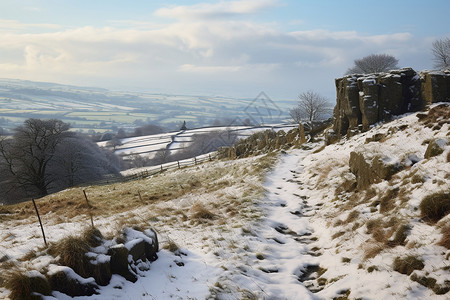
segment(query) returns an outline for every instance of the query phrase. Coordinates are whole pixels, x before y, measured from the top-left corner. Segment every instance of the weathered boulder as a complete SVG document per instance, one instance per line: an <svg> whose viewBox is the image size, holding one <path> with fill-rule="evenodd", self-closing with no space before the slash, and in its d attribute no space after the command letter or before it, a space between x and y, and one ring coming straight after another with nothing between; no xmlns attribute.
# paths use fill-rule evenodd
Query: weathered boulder
<svg viewBox="0 0 450 300"><path fill-rule="evenodd" d="M59 266L51 265L49 272L47 273L49 282L51 287L53 291L58 291L72 297L79 296L90 296L96 293L98 288L94 278L84 278L78 275L74 270L69 267L65 266Z"/></svg>
<svg viewBox="0 0 450 300"><path fill-rule="evenodd" d="M442 154L445 150L446 145L447 147L448 142L446 138L439 138L431 141L428 146L424 155L425 158L428 159L435 156Z"/></svg>
<svg viewBox="0 0 450 300"><path fill-rule="evenodd" d="M145 245L145 241L141 238L133 240L132 240L128 242L125 245L129 251L129 256L130 254L134 262L137 262L138 260L145 261L146 259L146 255L145 250L146 246Z"/></svg>
<svg viewBox="0 0 450 300"><path fill-rule="evenodd" d="M372 156L362 151L354 151L350 153L350 157L349 161L350 171L355 175L357 183L357 188L360 190L365 189L373 183L379 182L382 180L388 180L396 173L401 170L401 165L398 163L392 162L390 158L386 156L382 156L378 155Z"/></svg>
<svg viewBox="0 0 450 300"><path fill-rule="evenodd" d="M428 72L430 71L425 71L420 74L421 90L421 95L428 105L429 104L439 102L450 102L450 72L436 71Z"/></svg>
<svg viewBox="0 0 450 300"><path fill-rule="evenodd" d="M108 255L111 256L110 262L111 272L112 274L116 274L120 275L129 281L133 282L137 282L137 277L135 273L130 269L128 258L129 252L126 246L122 244L120 244L110 248L108 251Z"/></svg>
<svg viewBox="0 0 450 300"><path fill-rule="evenodd" d="M104 254L88 253L89 261L88 266L88 270L90 274L95 280L96 283L101 286L105 286L109 284L112 276L111 269L110 261L110 257Z"/></svg>

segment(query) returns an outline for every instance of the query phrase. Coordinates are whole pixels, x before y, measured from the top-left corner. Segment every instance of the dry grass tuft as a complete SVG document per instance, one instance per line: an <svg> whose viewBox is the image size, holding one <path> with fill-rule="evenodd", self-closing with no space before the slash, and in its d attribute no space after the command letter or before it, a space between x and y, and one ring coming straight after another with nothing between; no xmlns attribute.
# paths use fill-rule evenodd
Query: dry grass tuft
<svg viewBox="0 0 450 300"><path fill-rule="evenodd" d="M392 210L394 207L395 199L397 198L399 190L399 188L396 188L392 189L388 189L384 196L379 199L380 201L380 205L379 210L380 208L380 213L385 213Z"/></svg>
<svg viewBox="0 0 450 300"><path fill-rule="evenodd" d="M191 211L191 219L200 220L211 220L215 218L217 216L216 215L204 207L204 205L198 202L197 202L192 206Z"/></svg>
<svg viewBox="0 0 450 300"><path fill-rule="evenodd" d="M163 249L165 249L173 253L177 252L180 248L179 247L173 240L169 240L163 247Z"/></svg>
<svg viewBox="0 0 450 300"><path fill-rule="evenodd" d="M90 251L90 246L87 240L81 237L70 236L63 239L57 243L50 246L48 250L48 253L55 257L60 256L59 263L72 268L75 272L81 276L86 277L89 275L88 260L86 253Z"/></svg>
<svg viewBox="0 0 450 300"><path fill-rule="evenodd" d="M393 267L394 270L402 274L405 274L409 276L414 270L422 270L424 267L423 261L415 256L411 255L403 258L398 257L394 260Z"/></svg>
<svg viewBox="0 0 450 300"><path fill-rule="evenodd" d="M351 211L353 212L350 212L346 220L345 219L345 223L350 223L354 221L358 218L359 214L360 214L359 211L355 210Z"/></svg>
<svg viewBox="0 0 450 300"><path fill-rule="evenodd" d="M438 221L445 216L450 212L450 192L446 191L442 191L440 192L434 193L425 197L420 204L421 216L426 220L434 223Z"/></svg>
<svg viewBox="0 0 450 300"><path fill-rule="evenodd" d="M33 295L33 293L38 293L42 295L51 296L51 290L50 286L48 282L44 276L30 276L19 270L14 270L9 273L7 277L5 286L10 292L9 296L11 300L36 300L41 299L41 296Z"/></svg>
<svg viewBox="0 0 450 300"><path fill-rule="evenodd" d="M365 248L364 253L364 260L366 260L372 258L376 256L383 251L386 247L384 243L373 243L375 244L371 244Z"/></svg>
<svg viewBox="0 0 450 300"><path fill-rule="evenodd" d="M408 235L409 229L410 231L410 226L405 224L404 224L400 226L399 227L396 232L394 237L393 240L387 241L387 245L391 247L394 247L400 245L405 245L405 241Z"/></svg>
<svg viewBox="0 0 450 300"><path fill-rule="evenodd" d="M82 234L81 239L85 240L90 247L97 247L101 245L103 241L103 237L102 233L96 228L94 227L90 227L86 229L85 229L83 233Z"/></svg>

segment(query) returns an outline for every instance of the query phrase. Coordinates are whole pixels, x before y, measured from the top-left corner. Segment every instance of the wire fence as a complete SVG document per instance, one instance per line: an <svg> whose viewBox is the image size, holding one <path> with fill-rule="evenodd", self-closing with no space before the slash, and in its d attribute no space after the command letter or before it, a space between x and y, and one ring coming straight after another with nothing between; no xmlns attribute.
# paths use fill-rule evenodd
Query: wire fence
<svg viewBox="0 0 450 300"><path fill-rule="evenodd" d="M128 175L120 176L113 176L94 182L89 183L89 185L103 185L122 182L126 182L149 177L163 172L177 170L185 167L192 166L206 162L215 160L218 156L216 152L212 152L214 153L205 154L188 159L161 164L161 165L146 167L145 170L139 171Z"/></svg>

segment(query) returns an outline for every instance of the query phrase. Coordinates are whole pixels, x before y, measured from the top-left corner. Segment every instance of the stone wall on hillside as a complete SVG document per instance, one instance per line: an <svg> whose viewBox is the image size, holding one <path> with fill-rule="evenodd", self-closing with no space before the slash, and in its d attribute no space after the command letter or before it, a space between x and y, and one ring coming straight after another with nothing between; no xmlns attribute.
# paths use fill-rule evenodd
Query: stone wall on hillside
<svg viewBox="0 0 450 300"><path fill-rule="evenodd" d="M450 71L441 72L435 71L425 71L418 73L409 67L384 73L370 74L363 75L359 74L348 75L335 80L337 95L336 105L334 111L333 129L328 132L328 141L330 142L343 136L351 136L359 132L366 131L375 123L391 119L392 116L420 110L428 104L439 102L450 102Z"/></svg>

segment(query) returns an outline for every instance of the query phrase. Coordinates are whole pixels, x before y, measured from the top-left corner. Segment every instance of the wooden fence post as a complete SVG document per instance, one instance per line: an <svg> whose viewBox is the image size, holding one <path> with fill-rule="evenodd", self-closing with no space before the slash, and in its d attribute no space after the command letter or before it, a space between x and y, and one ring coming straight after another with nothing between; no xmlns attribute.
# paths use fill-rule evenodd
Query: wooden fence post
<svg viewBox="0 0 450 300"><path fill-rule="evenodd" d="M46 247L48 247L45 235L43 226L41 220L36 204L34 199L32 199L33 204L36 211L36 212L40 225L43 236L44 242Z"/></svg>
<svg viewBox="0 0 450 300"><path fill-rule="evenodd" d="M89 215L90 215L91 223L92 227L94 227L93 217L92 215L91 208L92 208L88 200L88 198L84 189L83 191L87 205L88 205Z"/></svg>

